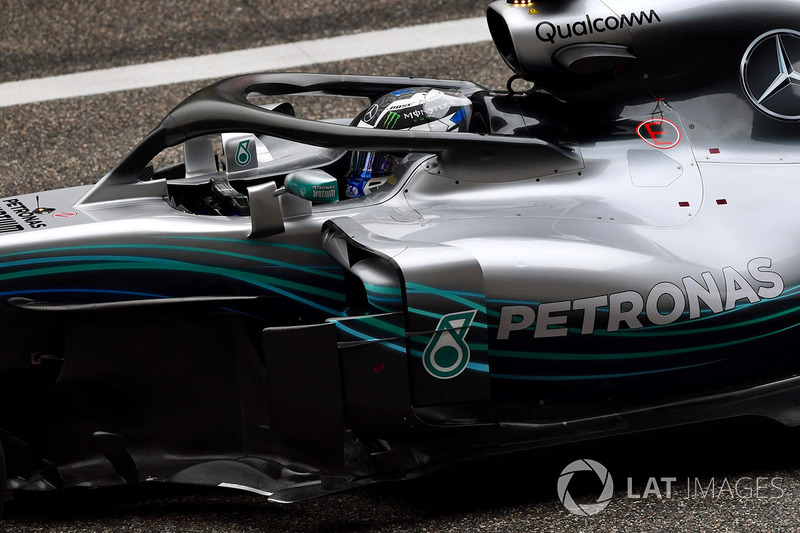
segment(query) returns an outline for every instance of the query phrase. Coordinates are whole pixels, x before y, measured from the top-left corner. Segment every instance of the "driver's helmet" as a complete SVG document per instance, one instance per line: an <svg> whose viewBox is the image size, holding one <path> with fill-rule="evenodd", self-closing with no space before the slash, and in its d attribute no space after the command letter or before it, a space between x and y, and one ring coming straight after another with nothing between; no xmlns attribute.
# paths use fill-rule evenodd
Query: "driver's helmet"
<svg viewBox="0 0 800 533"><path fill-rule="evenodd" d="M466 131L472 114L472 105L470 99L456 90L443 90L426 87L413 87L395 91L380 98L358 119L357 127L391 130L418 130L435 132ZM393 170L397 160L391 155L373 152L353 152L350 170L347 176L346 195L351 198L363 196L371 193L393 178Z"/></svg>

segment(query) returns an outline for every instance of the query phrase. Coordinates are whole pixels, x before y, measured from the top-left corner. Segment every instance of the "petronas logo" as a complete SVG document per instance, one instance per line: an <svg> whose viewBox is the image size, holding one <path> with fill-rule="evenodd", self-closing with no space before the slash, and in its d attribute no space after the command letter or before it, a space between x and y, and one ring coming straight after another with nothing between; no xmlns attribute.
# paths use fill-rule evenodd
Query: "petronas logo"
<svg viewBox="0 0 800 533"><path fill-rule="evenodd" d="M243 167L248 165L251 160L251 156L249 151L249 147L251 140L245 140L238 143L237 151L235 155L235 159L238 165Z"/></svg>
<svg viewBox="0 0 800 533"><path fill-rule="evenodd" d="M394 129L397 125L401 116L395 112L389 112L386 116L384 123L384 129Z"/></svg>
<svg viewBox="0 0 800 533"><path fill-rule="evenodd" d="M450 379L456 377L465 370L469 362L470 354L470 349L465 339L477 313L476 309L444 315L440 320L433 337L425 349L423 356L423 365L427 372L439 379Z"/></svg>

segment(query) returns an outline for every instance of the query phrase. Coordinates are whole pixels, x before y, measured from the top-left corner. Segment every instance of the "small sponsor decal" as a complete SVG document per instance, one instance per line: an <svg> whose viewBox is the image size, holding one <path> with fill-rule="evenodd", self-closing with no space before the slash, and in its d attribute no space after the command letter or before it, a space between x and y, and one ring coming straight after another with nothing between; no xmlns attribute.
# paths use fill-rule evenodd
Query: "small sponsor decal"
<svg viewBox="0 0 800 533"><path fill-rule="evenodd" d="M55 213L53 213L51 217L63 219L71 218L77 216L77 212L67 211L60 211Z"/></svg>
<svg viewBox="0 0 800 533"><path fill-rule="evenodd" d="M249 151L249 146L252 141L248 139L238 143L238 147L235 156L236 163L240 166L246 166L250 163L251 159L251 155Z"/></svg>
<svg viewBox="0 0 800 533"><path fill-rule="evenodd" d="M334 183L330 185L317 185L313 186L312 190L312 194L314 199L323 200L330 200L338 198L338 192L337 187ZM302 192L306 195L305 191Z"/></svg>
<svg viewBox="0 0 800 533"><path fill-rule="evenodd" d="M390 130L396 127L399 121L400 117L399 113L393 112L389 112L386 116L384 122L384 129L388 129Z"/></svg>
<svg viewBox="0 0 800 533"><path fill-rule="evenodd" d="M673 122L662 118L655 118L643 122L639 124L636 131L638 136L649 145L656 148L664 150L670 149L678 145L682 138L680 130Z"/></svg>
<svg viewBox="0 0 800 533"><path fill-rule="evenodd" d="M403 117L406 119L412 119L415 121L423 120L430 117L437 118L443 117L441 116L449 110L450 104L448 103L441 103L443 104L430 105L404 113Z"/></svg>
<svg viewBox="0 0 800 533"><path fill-rule="evenodd" d="M423 365L427 372L438 379L451 379L462 373L468 366L470 355L470 348L465 339L477 313L476 309L446 315L441 317L434 334L423 353Z"/></svg>
<svg viewBox="0 0 800 533"><path fill-rule="evenodd" d="M42 208L30 209L20 200L16 198L10 198L3 201L4 207L12 213L25 224L32 229L36 229L46 227L46 224L40 219L38 215L47 212L42 210Z"/></svg>
<svg viewBox="0 0 800 533"><path fill-rule="evenodd" d="M373 104L367 111L364 116L363 118L364 122L371 122L375 117L379 110L379 108L378 104Z"/></svg>
<svg viewBox="0 0 800 533"><path fill-rule="evenodd" d="M11 215L2 209L0 209L0 233L8 233L20 231L24 230L24 227L17 222Z"/></svg>

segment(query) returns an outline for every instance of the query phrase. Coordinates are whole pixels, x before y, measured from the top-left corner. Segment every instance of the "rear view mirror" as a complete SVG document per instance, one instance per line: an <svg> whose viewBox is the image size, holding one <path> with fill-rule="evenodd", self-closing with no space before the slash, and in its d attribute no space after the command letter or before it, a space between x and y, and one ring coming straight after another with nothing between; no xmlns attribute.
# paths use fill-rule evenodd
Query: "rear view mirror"
<svg viewBox="0 0 800 533"><path fill-rule="evenodd" d="M248 192L251 211L251 221L252 227L249 238L260 238L282 233L285 229L279 197L280 192L278 190L275 182L271 181L263 184L253 186L248 188Z"/></svg>

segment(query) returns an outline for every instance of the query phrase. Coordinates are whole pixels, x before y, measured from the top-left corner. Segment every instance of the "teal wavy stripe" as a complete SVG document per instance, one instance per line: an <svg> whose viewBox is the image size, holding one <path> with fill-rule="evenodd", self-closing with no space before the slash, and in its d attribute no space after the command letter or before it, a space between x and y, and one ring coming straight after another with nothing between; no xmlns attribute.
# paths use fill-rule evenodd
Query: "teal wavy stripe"
<svg viewBox="0 0 800 533"><path fill-rule="evenodd" d="M250 240L234 239L194 236L158 236L155 238L166 239L192 240L227 243L263 247L267 247L283 249L323 256L328 256L327 252L321 249L280 243L274 243Z"/></svg>
<svg viewBox="0 0 800 533"><path fill-rule="evenodd" d="M536 302L516 300L486 298L486 303L488 304L511 305L520 306L535 307L539 306L543 302Z"/></svg>
<svg viewBox="0 0 800 533"><path fill-rule="evenodd" d="M412 282L407 284L408 290L412 292L435 293L450 296L455 296L467 298L474 298L484 301L484 295L480 293L469 291L455 291L438 289L422 284Z"/></svg>
<svg viewBox="0 0 800 533"><path fill-rule="evenodd" d="M152 257L130 256L102 255L78 256L65 256L41 258L0 263L0 269L24 266L71 263L112 262L133 262L142 263L175 262L174 260ZM24 277L26 271L18 273Z"/></svg>
<svg viewBox="0 0 800 533"><path fill-rule="evenodd" d="M440 313L435 313L427 311L409 307L408 309L409 313L413 313L421 316L425 316L437 319L441 319L443 315ZM470 328L474 327L480 329L487 329L487 325L482 323L477 322L473 322L470 327Z"/></svg>
<svg viewBox="0 0 800 533"><path fill-rule="evenodd" d="M365 334L345 325L340 321L334 321L337 327L356 337L369 342L379 342L393 350L402 353L406 354L406 348L402 346ZM489 373L489 364L470 362L467 366L468 369L479 372L485 373ZM423 353L418 350L409 350L411 355L419 358L423 358ZM405 335L401 328L394 326L390 327L402 334L400 335ZM471 349L479 349L476 345L470 344ZM425 343L429 342L430 339L425 338ZM376 325L372 321L370 325ZM384 322L375 320L375 322ZM390 326L385 323L384 325Z"/></svg>
<svg viewBox="0 0 800 533"><path fill-rule="evenodd" d="M573 375L551 376L522 375L508 374L498 374L492 373L491 378L498 379L524 381L585 381L610 379L651 375L696 368L720 362L721 361L714 361L712 362L704 363L693 365L648 371L615 374L593 375Z"/></svg>
<svg viewBox="0 0 800 533"><path fill-rule="evenodd" d="M339 321L335 321L336 327L359 339L370 342L380 342L385 346L395 351L405 354L406 350L404 347L390 342L384 339L379 339L369 335L365 334L345 325Z"/></svg>
<svg viewBox="0 0 800 533"><path fill-rule="evenodd" d="M113 245L90 245L33 250L2 255L0 258L37 253L55 253L100 250L147 250L170 251L185 253L197 253L223 256L246 260L269 265L275 267L291 269L331 279L341 279L341 274L328 272L318 267L305 266L249 255L229 251L192 247L164 245L134 244L115 244ZM0 268L10 267L27 264L24 261L11 261L0 264ZM34 259L26 261L37 261ZM50 258L42 258L41 260Z"/></svg>
<svg viewBox="0 0 800 533"><path fill-rule="evenodd" d="M131 291L99 289L82 289L84 288L70 289L59 288L57 289L34 289L24 290L26 289L12 291L0 292L0 297L41 294L105 294L141 297L156 299L170 298L166 295Z"/></svg>
<svg viewBox="0 0 800 533"><path fill-rule="evenodd" d="M373 307L378 311L385 313L390 313L395 312L399 310L398 308L390 308L372 302L372 300L368 298L369 303Z"/></svg>
<svg viewBox="0 0 800 533"><path fill-rule="evenodd" d="M467 368L473 371L484 373L490 373L489 365L485 363L470 362L467 364ZM411 355L419 358L423 358L423 352L416 350L410 350Z"/></svg>
<svg viewBox="0 0 800 533"><path fill-rule="evenodd" d="M162 270L191 272L215 275L238 280L259 287L321 310L335 316L344 316L344 313L298 295L289 290L294 290L343 303L345 298L341 293L283 280L277 278L218 267L212 267L164 259L142 258L133 258L125 256L115 258L115 262L107 263L91 263L34 269L25 271L0 274L0 281L4 281L79 272L91 272L129 270Z"/></svg>
<svg viewBox="0 0 800 533"><path fill-rule="evenodd" d="M408 285L408 293L413 294L433 295L444 298L448 300L463 304L465 307L477 310L482 313L487 313L486 307L463 298L460 294L466 294L480 299L483 296L476 293L460 293L437 289L423 285L412 283ZM394 287L389 287L377 286L364 283L365 287L369 293L373 293L389 295L398 298L402 295L402 291L398 288ZM443 315L440 313L436 313L411 307L407 311L420 315L440 319ZM368 298L370 302L376 301L393 302L399 301L386 298L374 297L368 294ZM487 324L473 322L472 326L484 329L487 329ZM496 313L498 317L500 313Z"/></svg>
<svg viewBox="0 0 800 533"><path fill-rule="evenodd" d="M699 323L743 311L752 307L769 303L788 299L793 297L800 293L800 286L796 286L789 289L785 290L783 294L775 298L762 300L756 303L748 303L739 305L733 309L721 312L716 314L707 309L702 310L703 316L693 319L675 322L671 324L656 326L651 326L623 332L595 332L595 334L600 334L616 336L621 335L641 336L642 337L649 336L649 332L655 330L663 330L673 328L692 326ZM696 330L687 329L673 335L680 335L691 333ZM736 323L729 327L738 327ZM712 327L706 331L715 331ZM644 312L641 316L647 316ZM729 326L723 326L724 330ZM683 314L688 315L688 311Z"/></svg>
<svg viewBox="0 0 800 533"><path fill-rule="evenodd" d="M469 301L468 297L476 298L483 301L484 295L477 293L443 290L428 286L415 283L407 283L407 291L412 294L428 294L438 296L443 298L463 305L468 308L477 310L490 316L500 317L499 312L489 310L485 305Z"/></svg>
<svg viewBox="0 0 800 533"><path fill-rule="evenodd" d="M484 373L489 373L490 369L488 364L472 362L468 362L467 368L473 371Z"/></svg>
<svg viewBox="0 0 800 533"><path fill-rule="evenodd" d="M737 305L734 309L724 310L719 313L714 313L710 308L700 310L701 316L695 319L687 318L690 324L704 321L731 314L740 312L748 309L754 306L757 306L772 302L785 300L797 296L800 292L800 286L796 286L785 290L780 296L768 299L763 299L758 302L754 303L749 302ZM686 321L660 326L666 328L687 325ZM690 316L688 308L683 314L686 317Z"/></svg>
<svg viewBox="0 0 800 533"><path fill-rule="evenodd" d="M394 287L380 286L368 283L364 283L366 290L372 293L381 294L387 295L392 297L399 298L402 296L402 290L398 287Z"/></svg>
<svg viewBox="0 0 800 533"><path fill-rule="evenodd" d="M392 336L400 338L405 338L406 334L405 330L402 327L395 325L373 316L368 316L368 320L366 323L370 328L385 332ZM338 326L345 327L342 321L337 320L333 322ZM351 327L349 331L353 332L355 331ZM377 339L371 338L368 340L375 340ZM363 334L359 334L360 337Z"/></svg>
<svg viewBox="0 0 800 533"><path fill-rule="evenodd" d="M386 312L393 312L402 310L403 306L402 298L399 289L384 287L380 287L364 283L367 290L367 299L370 305L379 311ZM380 296L380 294L385 294L385 296Z"/></svg>
<svg viewBox="0 0 800 533"><path fill-rule="evenodd" d="M431 338L430 336L415 335L407 337L411 341L420 345L426 345L430 342ZM469 347L470 346L471 350L487 352L489 349L488 344L482 343L468 342ZM432 334L435 332L431 332L431 336Z"/></svg>
<svg viewBox="0 0 800 533"><path fill-rule="evenodd" d="M652 331L633 330L622 332L614 332L596 331L594 335L615 337L617 336L650 338L655 337L684 336L688 335L714 333L721 331L754 325L791 315L800 312L800 307L796 307L791 309L754 319L712 327L689 329L678 331L662 331L647 329ZM575 333L580 334L580 329L574 328ZM573 327L569 330L573 333ZM692 325L684 323L683 325Z"/></svg>
<svg viewBox="0 0 800 533"><path fill-rule="evenodd" d="M761 335L732 341L700 346L690 346L685 348L647 352L640 352L616 354L583 354L561 353L527 352L496 350L490 350L490 356L494 357L539 360L559 360L566 361L573 360L577 361L594 360L598 361L607 360L617 360L640 359L659 357L705 351L733 346L755 341L783 333L797 327L800 323L788 327Z"/></svg>
<svg viewBox="0 0 800 533"><path fill-rule="evenodd" d="M488 311L486 307L468 300L462 295L483 299L483 295L476 293L448 291L410 282L407 287L410 294L434 295L452 301L459 303L468 308L477 310L482 313L487 313ZM398 303L402 293L401 289L397 287L376 286L371 284L365 283L364 285L368 292L368 299L370 303L380 310L385 311L390 311L376 303L381 301L391 303L395 302ZM444 315L437 313L412 307L408 307L408 312L423 316L439 319ZM488 329L488 324L477 322L473 322L472 326L481 329ZM387 295L387 297L374 297L371 293ZM499 317L499 312L494 314ZM394 297L397 299L390 299Z"/></svg>
<svg viewBox="0 0 800 533"><path fill-rule="evenodd" d="M80 266L72 266L41 268L5 274L0 274L0 281L11 279L17 279L42 275L91 270L117 270L135 265L140 269L142 264L146 264L150 268L158 270L178 270L216 274L245 281L254 281L301 291L307 293L338 301L344 301L344 297L340 292L327 290L299 283L289 281L269 276L220 267L216 267L160 258L125 256L73 256L60 259L56 262L85 262L86 269ZM101 257L113 263L89 263ZM123 267L111 266L118 264L127 265Z"/></svg>
<svg viewBox="0 0 800 533"><path fill-rule="evenodd" d="M405 330L401 327L376 318L370 321L371 325L383 331L385 331L393 335L400 337L400 336L405 337Z"/></svg>
<svg viewBox="0 0 800 533"><path fill-rule="evenodd" d="M376 301L388 303L402 303L402 298L389 296L384 297L375 295L368 291L368 298L372 301Z"/></svg>

